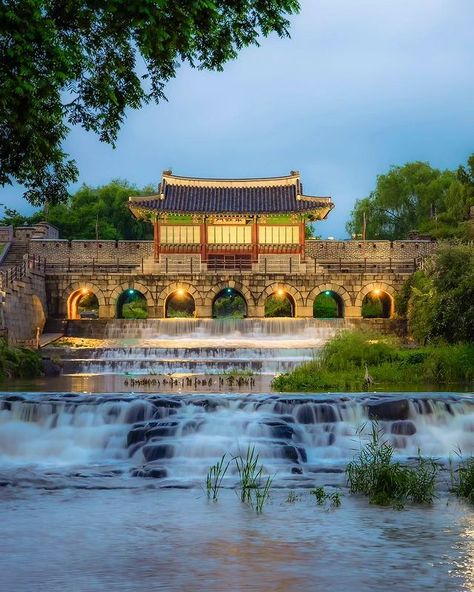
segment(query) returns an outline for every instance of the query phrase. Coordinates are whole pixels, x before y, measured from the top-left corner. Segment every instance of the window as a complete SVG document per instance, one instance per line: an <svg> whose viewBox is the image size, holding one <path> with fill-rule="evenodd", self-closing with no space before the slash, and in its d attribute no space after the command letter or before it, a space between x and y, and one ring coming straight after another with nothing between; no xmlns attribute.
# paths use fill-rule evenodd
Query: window
<svg viewBox="0 0 474 592"><path fill-rule="evenodd" d="M263 225L259 227L259 242L262 244L299 244L299 226L273 226L269 225L267 226Z"/></svg>
<svg viewBox="0 0 474 592"><path fill-rule="evenodd" d="M200 227L196 225L195 226L187 225L165 225L160 227L160 242L164 244L196 244L200 243Z"/></svg>
<svg viewBox="0 0 474 592"><path fill-rule="evenodd" d="M208 244L250 244L252 241L251 230L251 226L239 226L224 225L220 226L208 226Z"/></svg>

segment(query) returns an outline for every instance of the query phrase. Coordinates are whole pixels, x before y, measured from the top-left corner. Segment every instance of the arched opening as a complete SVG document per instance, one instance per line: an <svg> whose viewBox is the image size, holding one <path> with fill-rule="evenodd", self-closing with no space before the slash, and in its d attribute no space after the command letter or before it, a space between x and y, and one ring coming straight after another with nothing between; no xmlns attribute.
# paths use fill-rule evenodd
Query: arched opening
<svg viewBox="0 0 474 592"><path fill-rule="evenodd" d="M247 317L247 304L242 294L233 288L225 288L218 293L213 301L212 310L212 314L213 318L235 318L237 319Z"/></svg>
<svg viewBox="0 0 474 592"><path fill-rule="evenodd" d="M344 315L344 305L341 296L335 292L330 290L326 290L317 295L313 303L313 317L322 319L331 318L342 318Z"/></svg>
<svg viewBox="0 0 474 592"><path fill-rule="evenodd" d="M184 289L178 288L167 297L165 305L165 317L170 318L191 318L195 316L195 302L191 294Z"/></svg>
<svg viewBox="0 0 474 592"><path fill-rule="evenodd" d="M69 297L67 306L69 319L95 319L99 317L99 302L97 297L91 289L83 288L72 293Z"/></svg>
<svg viewBox="0 0 474 592"><path fill-rule="evenodd" d="M265 317L271 318L278 317L295 317L295 301L291 295L283 289L279 289L268 296L265 302Z"/></svg>
<svg viewBox="0 0 474 592"><path fill-rule="evenodd" d="M390 318L392 314L393 304L391 296L387 293L379 289L375 289L368 293L364 298L362 302L362 318Z"/></svg>
<svg viewBox="0 0 474 592"><path fill-rule="evenodd" d="M148 308L145 296L140 291L130 288L121 293L117 300L117 318L128 319L144 319L148 318Z"/></svg>

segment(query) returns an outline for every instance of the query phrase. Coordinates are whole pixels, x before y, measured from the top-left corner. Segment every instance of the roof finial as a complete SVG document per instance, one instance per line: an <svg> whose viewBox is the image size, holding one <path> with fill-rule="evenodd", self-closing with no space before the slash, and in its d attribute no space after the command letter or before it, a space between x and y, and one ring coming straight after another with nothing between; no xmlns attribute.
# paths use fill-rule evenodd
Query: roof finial
<svg viewBox="0 0 474 592"><path fill-rule="evenodd" d="M172 169L170 168L168 169L167 169L163 171L163 175L171 176L172 174Z"/></svg>
<svg viewBox="0 0 474 592"><path fill-rule="evenodd" d="M291 176L298 176L300 175L300 171L295 170L291 170L290 173Z"/></svg>

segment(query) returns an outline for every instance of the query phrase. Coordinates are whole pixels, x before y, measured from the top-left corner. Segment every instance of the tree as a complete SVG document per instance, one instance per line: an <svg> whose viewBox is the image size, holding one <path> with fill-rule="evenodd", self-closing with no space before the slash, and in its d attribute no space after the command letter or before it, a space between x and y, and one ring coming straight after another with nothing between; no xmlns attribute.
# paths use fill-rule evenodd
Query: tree
<svg viewBox="0 0 474 592"><path fill-rule="evenodd" d="M138 109L147 102L165 100L164 87L175 75L179 63L187 63L193 67L218 71L244 47L259 44L259 38L275 32L281 37L288 36L288 16L299 11L299 0L104 0L4 0L0 5L0 186L18 181L26 187L25 197L34 205L54 204L67 200L67 185L77 179L77 167L64 151L62 145L71 125L79 125L98 134L101 140L113 145L128 108Z"/></svg>
<svg viewBox="0 0 474 592"><path fill-rule="evenodd" d="M470 227L468 221L470 208L474 203L474 155L468 160L468 168L460 167L458 171L440 171L423 162L415 162L391 168L388 173L378 176L375 190L369 196L356 202L346 229L353 235L361 235L364 213L367 221L367 230L366 235L368 239L406 239L412 231L441 238L457 237L470 238Z"/></svg>
<svg viewBox="0 0 474 592"><path fill-rule="evenodd" d="M407 281L397 301L397 313L407 318L410 332L417 341L423 343L438 339L442 339L448 342L474 342L474 248L469 245L444 246L437 254L426 262L424 270L416 272Z"/></svg>
<svg viewBox="0 0 474 592"><path fill-rule="evenodd" d="M65 203L51 206L48 210L48 221L58 228L61 237L69 239L96 239L96 229L100 239L123 239L132 240L151 239L153 232L150 222L134 219L127 206L129 195L149 194L153 192L153 187L147 187L140 189L124 180L114 180L106 185L95 187L84 185ZM7 209L3 218L0 223L10 225L34 224L45 218L43 211L36 212L31 217L22 216L14 210Z"/></svg>

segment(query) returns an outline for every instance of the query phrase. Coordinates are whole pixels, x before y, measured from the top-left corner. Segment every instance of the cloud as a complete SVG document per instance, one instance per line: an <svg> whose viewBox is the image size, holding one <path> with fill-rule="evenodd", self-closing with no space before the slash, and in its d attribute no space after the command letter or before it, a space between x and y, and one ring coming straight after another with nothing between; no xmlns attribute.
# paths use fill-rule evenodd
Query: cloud
<svg viewBox="0 0 474 592"><path fill-rule="evenodd" d="M336 208L319 230L325 235L345 236L344 225L355 200L370 193L377 175L392 165L414 160L430 161L435 167L455 167L473 151L474 91L472 23L474 19L474 3L470 0L399 0L390 3L377 0L303 0L301 13L292 19L291 39L264 38L261 47L247 49L221 73L196 71L184 66L179 69L177 78L166 87L169 101L129 113L116 150L100 143L96 137L79 129L72 130L65 147L79 163L82 183L102 184L114 177L124 177L141 185L158 182L162 170L171 167L180 174L208 176L260 176L284 174L295 168L301 171L306 193L333 196ZM0 201L6 203L18 202L19 190L2 189ZM15 204L24 211L25 204Z"/></svg>

